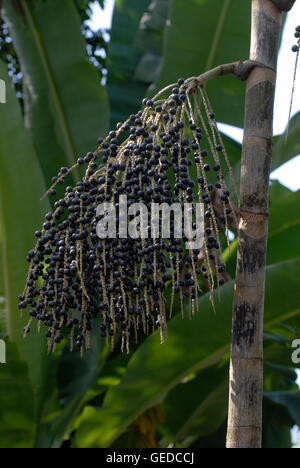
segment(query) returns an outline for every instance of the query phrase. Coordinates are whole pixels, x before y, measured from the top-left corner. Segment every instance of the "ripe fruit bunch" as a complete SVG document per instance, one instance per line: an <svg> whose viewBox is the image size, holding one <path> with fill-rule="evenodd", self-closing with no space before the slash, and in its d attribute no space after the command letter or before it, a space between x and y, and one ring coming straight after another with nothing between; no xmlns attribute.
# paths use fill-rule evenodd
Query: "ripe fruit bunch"
<svg viewBox="0 0 300 468"><path fill-rule="evenodd" d="M85 177L73 187L67 187L64 198L56 202L54 212L47 213L45 222L41 231L36 232L37 242L35 248L28 253L29 270L25 290L20 298L19 308L24 313L26 308L30 318L24 332L26 336L30 331L33 321L37 320L39 330L43 328L47 339L48 352L53 351L68 335L72 350L75 345L82 350L90 348L90 333L95 326L103 338L110 341L113 349L117 341L123 350L129 351L130 340L138 338L139 332L149 334L160 328L162 342L167 338L167 318L171 316L176 300L184 316L185 305L190 318L198 308L200 274L212 297L215 287L224 284L223 274L225 267L222 259L221 244L230 225L236 222L234 207L222 168L232 173L228 157L206 92L197 79L191 78L165 88L152 99L143 99L143 110L117 126L105 139L99 139L97 150L79 159L75 167L61 169L48 193L55 197L57 184L63 184L67 175L78 166L85 166ZM114 203L118 209L119 195L126 195L129 204L142 202L150 208L152 203L192 203L192 216L195 216L195 203L203 202L205 206L205 243L201 250L185 250L186 237L175 238L174 219L171 223L171 239L143 239L100 239L97 235L97 207L104 202ZM167 285L172 290L170 305L167 310L165 294Z"/></svg>

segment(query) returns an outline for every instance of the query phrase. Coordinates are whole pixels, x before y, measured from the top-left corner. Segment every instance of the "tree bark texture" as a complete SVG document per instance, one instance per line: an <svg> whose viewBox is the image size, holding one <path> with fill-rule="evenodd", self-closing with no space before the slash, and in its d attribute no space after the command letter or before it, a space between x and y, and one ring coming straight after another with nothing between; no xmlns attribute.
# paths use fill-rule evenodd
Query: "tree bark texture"
<svg viewBox="0 0 300 468"><path fill-rule="evenodd" d="M252 0L252 30L250 60L261 63L265 68L254 67L247 80L244 134L241 170L240 209L239 240L235 292L233 311L233 321L230 380L229 412L227 442L227 448L260 448L262 441L263 362L263 328L265 285L265 275L268 227L269 182L272 152L273 122L273 114L278 50L280 37L282 10L272 0Z"/></svg>

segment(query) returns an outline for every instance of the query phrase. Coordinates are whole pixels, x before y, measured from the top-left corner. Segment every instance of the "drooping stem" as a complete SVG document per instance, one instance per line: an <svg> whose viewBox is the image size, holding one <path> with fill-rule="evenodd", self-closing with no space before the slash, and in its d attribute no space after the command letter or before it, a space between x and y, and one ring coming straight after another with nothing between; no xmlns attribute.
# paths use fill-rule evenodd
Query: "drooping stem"
<svg viewBox="0 0 300 468"><path fill-rule="evenodd" d="M220 65L210 70L205 72L197 77L193 77L187 80L186 88L190 85L193 87L198 87L217 77L231 74L241 81L246 81L248 77L252 70L256 67L265 67L265 65L257 61L249 60L239 61Z"/></svg>
<svg viewBox="0 0 300 468"><path fill-rule="evenodd" d="M230 378L229 412L227 444L227 448L260 448L262 441L263 362L263 329L266 255L268 231L268 207L270 166L272 154L273 114L278 50L280 35L282 11L291 7L294 2L288 1L252 0L252 34L250 59L263 64L265 68L254 68L250 74L247 81L245 119L241 174L239 242L235 293L233 311L233 327Z"/></svg>

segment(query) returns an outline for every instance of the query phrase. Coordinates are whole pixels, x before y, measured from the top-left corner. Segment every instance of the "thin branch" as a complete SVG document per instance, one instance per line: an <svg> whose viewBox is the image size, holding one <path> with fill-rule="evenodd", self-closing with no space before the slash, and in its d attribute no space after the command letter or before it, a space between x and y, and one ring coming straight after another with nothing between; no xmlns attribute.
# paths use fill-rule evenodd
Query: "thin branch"
<svg viewBox="0 0 300 468"><path fill-rule="evenodd" d="M295 90L297 74L299 58L299 49L300 51L299 47L296 56L296 58L294 70L293 80L293 84L291 96L289 112L287 129L286 132L286 137L285 141L287 144L287 141L289 133L291 117ZM300 40L298 40L298 45L300 48Z"/></svg>
<svg viewBox="0 0 300 468"><path fill-rule="evenodd" d="M231 74L241 81L246 81L248 78L252 70L257 67L262 68L269 68L259 62L252 60L248 60L244 61L238 61L226 64L221 65L206 72L202 74L197 77L193 77L187 80L185 87L190 91L203 85L209 81L217 77Z"/></svg>

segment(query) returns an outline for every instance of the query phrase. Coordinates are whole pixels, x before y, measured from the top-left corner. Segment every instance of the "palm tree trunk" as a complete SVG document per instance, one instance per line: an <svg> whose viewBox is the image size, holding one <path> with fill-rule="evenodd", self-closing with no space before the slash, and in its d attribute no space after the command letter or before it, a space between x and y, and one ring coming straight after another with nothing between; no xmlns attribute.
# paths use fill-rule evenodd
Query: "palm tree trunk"
<svg viewBox="0 0 300 468"><path fill-rule="evenodd" d="M241 171L240 208L239 241L235 295L234 299L230 381L229 411L227 444L227 448L260 448L262 441L263 362L263 331L266 253L267 249L268 227L269 182L272 151L273 125L273 114L278 51L281 28L282 11L286 11L292 7L295 0L252 0L252 33L250 59L263 64L262 68L257 67L251 72L247 81L244 134Z"/></svg>

